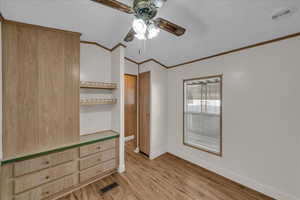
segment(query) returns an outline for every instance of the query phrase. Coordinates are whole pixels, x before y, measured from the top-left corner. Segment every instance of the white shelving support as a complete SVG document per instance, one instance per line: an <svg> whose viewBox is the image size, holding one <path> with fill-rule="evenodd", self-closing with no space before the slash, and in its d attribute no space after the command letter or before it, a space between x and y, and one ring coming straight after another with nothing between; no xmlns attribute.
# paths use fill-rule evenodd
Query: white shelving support
<svg viewBox="0 0 300 200"><path fill-rule="evenodd" d="M110 105L115 104L117 103L117 99L113 98L108 99L106 98L84 98L80 99L80 105L84 106L84 105L88 106L93 105Z"/></svg>
<svg viewBox="0 0 300 200"><path fill-rule="evenodd" d="M123 46L118 46L113 52L112 50L111 59L111 80L113 83L117 83L118 87L114 90L113 91L113 95L117 100L117 104L113 105L112 112L112 130L117 132L120 134L119 141L120 139L119 158L119 172L121 173L125 171L125 161L124 157L125 151L124 145L125 147L124 125L124 79L125 61L124 57L125 49Z"/></svg>

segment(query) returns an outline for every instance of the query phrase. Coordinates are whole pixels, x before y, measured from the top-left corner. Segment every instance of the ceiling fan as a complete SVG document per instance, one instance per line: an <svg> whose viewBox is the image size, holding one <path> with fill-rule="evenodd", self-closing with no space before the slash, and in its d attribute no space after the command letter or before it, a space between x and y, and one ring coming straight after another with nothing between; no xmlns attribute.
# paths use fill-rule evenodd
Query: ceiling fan
<svg viewBox="0 0 300 200"><path fill-rule="evenodd" d="M161 29L166 31L177 36L181 36L185 33L186 29L167 20L160 18L154 19L157 14L159 8L161 8L167 0L134 0L133 7L131 7L115 0L91 0L93 1L118 10L129 14L133 14L135 17L132 27L129 32L124 39L124 41L129 42L133 41L135 37L141 40L151 39L157 36L160 30Z"/></svg>

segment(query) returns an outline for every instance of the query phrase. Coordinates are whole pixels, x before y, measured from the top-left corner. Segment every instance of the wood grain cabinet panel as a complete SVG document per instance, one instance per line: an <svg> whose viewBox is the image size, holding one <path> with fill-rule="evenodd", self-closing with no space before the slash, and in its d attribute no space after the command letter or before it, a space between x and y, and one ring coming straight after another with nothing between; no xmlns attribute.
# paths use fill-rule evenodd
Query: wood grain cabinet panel
<svg viewBox="0 0 300 200"><path fill-rule="evenodd" d="M33 159L14 163L14 175L15 177L19 176L32 172L47 168L51 166L50 158L49 154L48 156L44 156Z"/></svg>
<svg viewBox="0 0 300 200"><path fill-rule="evenodd" d="M16 178L15 181L14 193L16 194L41 185L55 180L61 178L65 176L73 173L77 171L77 166L76 162L71 162L69 163L64 164L48 169L42 170L42 171L31 174L30 174Z"/></svg>
<svg viewBox="0 0 300 200"><path fill-rule="evenodd" d="M0 185L0 190L1 188L0 195L0 200L12 200L13 198L13 189L14 183L12 178L13 176L13 166L12 164L8 164L8 165L1 166L1 170Z"/></svg>
<svg viewBox="0 0 300 200"><path fill-rule="evenodd" d="M139 138L138 136L139 142L139 150L149 156L150 152L150 123L151 115L150 109L151 89L151 72L146 72L139 74L139 119L140 117L139 124Z"/></svg>
<svg viewBox="0 0 300 200"><path fill-rule="evenodd" d="M2 24L3 32L2 39L3 47L2 49L3 53L3 117L4 122L3 143L3 157L12 157L18 153L26 152L32 148L39 146L38 141L38 92L37 88L39 84L38 73L39 64L38 63L38 44L37 39L40 35L36 30L11 24L4 23Z"/></svg>
<svg viewBox="0 0 300 200"><path fill-rule="evenodd" d="M76 153L77 155L78 149L76 148L74 149L72 149L64 151L51 154L50 157L51 166L56 166L56 165L64 163L70 161L75 160L76 156L77 157Z"/></svg>
<svg viewBox="0 0 300 200"><path fill-rule="evenodd" d="M4 123L3 148L4 158L15 157L24 154L33 153L47 149L79 141L79 88L80 84L79 69L80 34L71 33L18 23L14 23L6 20L3 24L3 95Z"/></svg>
<svg viewBox="0 0 300 200"><path fill-rule="evenodd" d="M95 154L87 157L80 160L80 170L83 170L87 168L91 167L100 163L103 162L110 160L114 158L115 158L115 149L112 149L98 153Z"/></svg>
<svg viewBox="0 0 300 200"><path fill-rule="evenodd" d="M40 200L45 199L49 200L58 198L73 190L77 190L84 186L115 172L118 166L119 139L115 138L97 142L91 145L75 146L63 151L54 151L51 153L38 157L32 158L32 157L22 161L12 161L1 166L0 189L0 200ZM85 157L79 158L79 148L82 148L84 153ZM101 147L99 152L94 153L97 145ZM91 153L87 151L91 149Z"/></svg>
<svg viewBox="0 0 300 200"><path fill-rule="evenodd" d="M56 194L57 193L61 192L78 184L78 174L74 174L76 175L71 175L53 182L37 188L27 192L23 193L19 195L16 195L15 200L40 200L51 196Z"/></svg>
<svg viewBox="0 0 300 200"><path fill-rule="evenodd" d="M80 173L80 181L81 183L86 181L99 175L100 175L105 172L115 169L116 165L116 161L114 159L100 164L94 167L88 169Z"/></svg>
<svg viewBox="0 0 300 200"><path fill-rule="evenodd" d="M81 147L80 148L80 157L82 157L99 152L114 148L115 146L115 139L111 139L113 140L109 140L93 144Z"/></svg>
<svg viewBox="0 0 300 200"><path fill-rule="evenodd" d="M75 151L75 149L71 149L66 151L55 153L46 156L42 156L37 158L14 163L14 175L15 177L19 176L36 171L43 169L63 163L74 160L76 156Z"/></svg>
<svg viewBox="0 0 300 200"><path fill-rule="evenodd" d="M137 77L136 75L132 75L126 74L125 76L124 74L125 84L125 97L124 95L125 103L125 137L132 136L136 139L137 131Z"/></svg>

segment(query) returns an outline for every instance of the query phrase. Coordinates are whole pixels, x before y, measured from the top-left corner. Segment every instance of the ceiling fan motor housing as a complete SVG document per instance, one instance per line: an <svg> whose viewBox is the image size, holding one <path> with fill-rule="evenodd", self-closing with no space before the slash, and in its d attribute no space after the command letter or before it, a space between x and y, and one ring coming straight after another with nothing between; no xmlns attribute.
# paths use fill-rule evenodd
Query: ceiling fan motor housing
<svg viewBox="0 0 300 200"><path fill-rule="evenodd" d="M133 8L135 13L135 15L138 19L142 19L146 22L147 22L155 17L157 13L157 9L155 5L153 4L152 0L134 0Z"/></svg>

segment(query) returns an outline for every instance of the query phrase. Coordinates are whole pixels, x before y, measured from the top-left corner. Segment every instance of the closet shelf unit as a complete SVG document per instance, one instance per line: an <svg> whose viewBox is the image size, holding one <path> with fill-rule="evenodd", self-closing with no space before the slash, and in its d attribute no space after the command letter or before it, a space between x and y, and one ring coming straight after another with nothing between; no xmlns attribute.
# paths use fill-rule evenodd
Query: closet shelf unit
<svg viewBox="0 0 300 200"><path fill-rule="evenodd" d="M110 99L100 98L85 98L83 99L84 98L80 99L80 105L88 105L86 106L91 105L110 105L115 104L117 103L117 99L115 98Z"/></svg>
<svg viewBox="0 0 300 200"><path fill-rule="evenodd" d="M80 83L80 88L97 89L106 89L113 90L117 88L117 84L116 83L112 83L98 82L82 81Z"/></svg>
<svg viewBox="0 0 300 200"><path fill-rule="evenodd" d="M80 88L83 89L105 89L112 90L117 89L117 85L116 83L98 82L85 81L81 81L80 84ZM80 101L80 105L112 105L117 103L117 99L115 98L81 98Z"/></svg>

